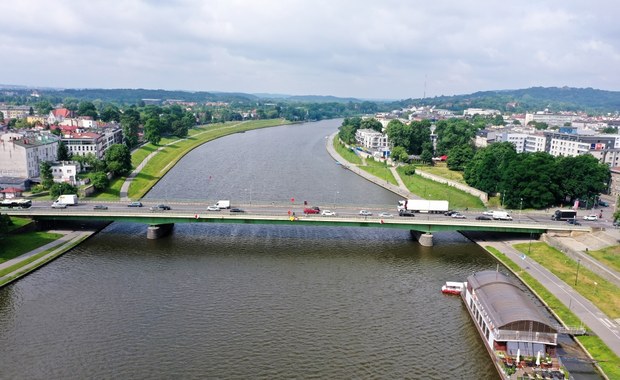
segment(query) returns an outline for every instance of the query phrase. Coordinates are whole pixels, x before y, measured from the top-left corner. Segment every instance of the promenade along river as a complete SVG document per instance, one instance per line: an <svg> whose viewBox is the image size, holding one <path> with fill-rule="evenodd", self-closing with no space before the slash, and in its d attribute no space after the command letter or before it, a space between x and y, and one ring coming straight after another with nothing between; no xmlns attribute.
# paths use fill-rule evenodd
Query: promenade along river
<svg viewBox="0 0 620 380"><path fill-rule="evenodd" d="M281 379L301 378L334 379L497 379L497 374L459 297L442 295L439 288L447 280L459 281L475 271L496 268L495 260L457 233L437 234L434 248L421 247L403 230L281 226L179 224L169 238L147 241L144 224L114 223L85 243L23 279L0 290L0 379L154 378ZM342 169L324 152L325 137L336 130L341 121L337 120L273 128L233 135L209 143L189 154L154 188L147 198L170 199L231 199L233 203L303 201L329 209L335 204L383 205L393 210L398 197Z"/></svg>

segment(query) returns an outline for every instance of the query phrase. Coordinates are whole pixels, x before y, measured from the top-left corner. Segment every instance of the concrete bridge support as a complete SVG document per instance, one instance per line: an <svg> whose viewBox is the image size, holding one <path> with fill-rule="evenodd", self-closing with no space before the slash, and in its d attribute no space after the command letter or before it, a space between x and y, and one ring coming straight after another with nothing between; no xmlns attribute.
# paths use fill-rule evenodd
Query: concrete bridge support
<svg viewBox="0 0 620 380"><path fill-rule="evenodd" d="M413 238L417 240L420 245L428 247L432 247L433 245L433 235L429 233L423 233L419 231L412 230L410 231L412 238Z"/></svg>
<svg viewBox="0 0 620 380"><path fill-rule="evenodd" d="M168 235L172 232L174 225L173 223L169 223L167 224L163 224L149 225L147 231L147 239L158 239L164 237Z"/></svg>

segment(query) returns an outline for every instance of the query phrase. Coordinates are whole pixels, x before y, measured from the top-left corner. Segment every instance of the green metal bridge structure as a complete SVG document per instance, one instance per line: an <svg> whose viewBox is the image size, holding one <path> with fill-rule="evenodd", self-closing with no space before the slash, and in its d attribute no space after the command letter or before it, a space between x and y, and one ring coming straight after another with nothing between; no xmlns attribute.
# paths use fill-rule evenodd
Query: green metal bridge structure
<svg viewBox="0 0 620 380"><path fill-rule="evenodd" d="M61 210L42 208L2 210L5 214L32 218L36 221L78 221L124 222L148 224L147 238L154 239L163 237L170 233L175 223L196 223L263 224L296 227L338 227L402 229L411 231L412 236L423 246L433 246L433 233L448 231L472 231L505 232L532 234L554 233L567 236L572 234L593 232L591 227L553 222L481 220L459 219L444 217L405 217L383 218L376 216L353 216L289 215L285 212L257 212L249 211L241 213L217 212L196 213L190 210L151 211L147 209L133 210L114 209L110 210L75 209L69 208Z"/></svg>

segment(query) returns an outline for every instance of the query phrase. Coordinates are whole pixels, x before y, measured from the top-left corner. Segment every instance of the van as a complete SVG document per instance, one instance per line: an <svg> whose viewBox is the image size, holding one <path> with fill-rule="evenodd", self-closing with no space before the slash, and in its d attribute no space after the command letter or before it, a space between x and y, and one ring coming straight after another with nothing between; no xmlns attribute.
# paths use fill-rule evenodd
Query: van
<svg viewBox="0 0 620 380"><path fill-rule="evenodd" d="M229 209L230 207L230 200L219 200L219 201L215 203L215 207L216 206L221 209Z"/></svg>
<svg viewBox="0 0 620 380"><path fill-rule="evenodd" d="M503 211L493 211L492 218L495 220L513 220L513 219L507 212Z"/></svg>

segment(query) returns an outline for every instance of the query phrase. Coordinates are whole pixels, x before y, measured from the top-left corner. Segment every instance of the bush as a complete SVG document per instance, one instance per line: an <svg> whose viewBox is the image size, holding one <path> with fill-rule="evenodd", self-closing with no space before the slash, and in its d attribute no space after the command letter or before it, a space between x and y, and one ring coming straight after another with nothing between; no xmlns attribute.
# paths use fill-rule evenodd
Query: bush
<svg viewBox="0 0 620 380"><path fill-rule="evenodd" d="M403 168L403 169L406 175L414 175L415 173L415 165L408 165Z"/></svg>

